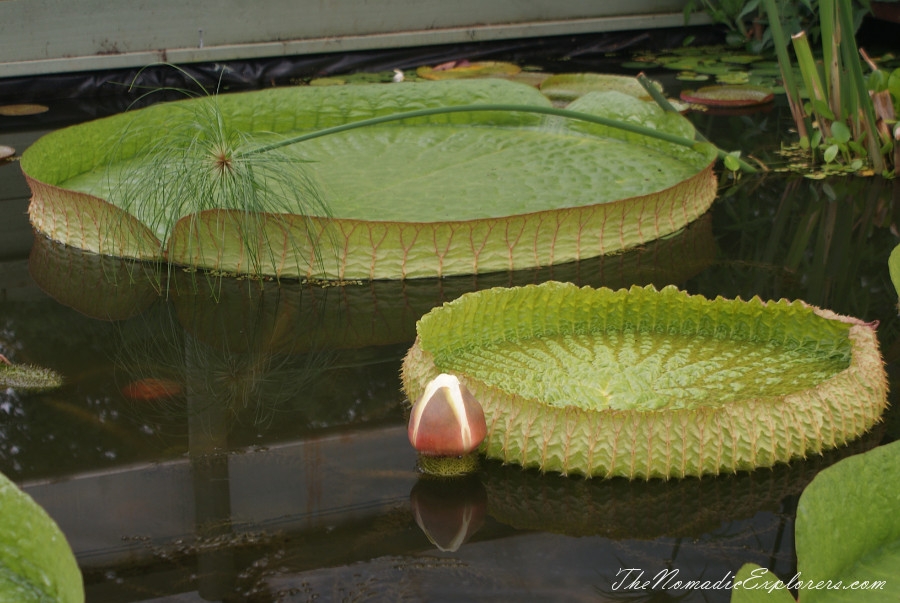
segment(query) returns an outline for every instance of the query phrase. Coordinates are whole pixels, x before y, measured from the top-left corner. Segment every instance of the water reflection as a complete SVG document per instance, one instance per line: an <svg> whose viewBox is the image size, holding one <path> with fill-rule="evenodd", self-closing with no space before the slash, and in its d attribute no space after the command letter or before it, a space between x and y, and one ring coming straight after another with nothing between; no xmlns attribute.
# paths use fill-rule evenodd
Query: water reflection
<svg viewBox="0 0 900 603"><path fill-rule="evenodd" d="M793 175L746 178L721 193L714 227L722 259L695 280L703 289L727 297L749 297L802 299L810 303L864 319L883 319L896 313L886 311L892 302L886 259L898 235L897 223L900 210L900 187L897 182L876 178L834 178L820 181Z"/></svg>

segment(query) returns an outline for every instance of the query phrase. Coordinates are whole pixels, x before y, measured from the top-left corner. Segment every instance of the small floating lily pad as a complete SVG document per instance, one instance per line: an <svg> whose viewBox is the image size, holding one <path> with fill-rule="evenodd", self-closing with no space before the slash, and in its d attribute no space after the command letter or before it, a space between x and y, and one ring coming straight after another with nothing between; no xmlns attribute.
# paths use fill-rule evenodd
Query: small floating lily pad
<svg viewBox="0 0 900 603"><path fill-rule="evenodd" d="M710 79L710 76L706 74L702 74L691 71L683 71L676 74L676 79L683 81L706 81Z"/></svg>
<svg viewBox="0 0 900 603"><path fill-rule="evenodd" d="M640 83L635 77L610 74L584 73L574 73L570 74L560 74L549 77L540 86L541 92L552 100L563 101L572 101L590 92L599 91L617 91L638 98L650 100L650 96ZM662 88L658 83L654 83L661 92Z"/></svg>
<svg viewBox="0 0 900 603"><path fill-rule="evenodd" d="M686 102L721 107L746 107L770 103L774 98L774 94L770 88L746 85L717 85L700 88L696 90L683 90L680 98Z"/></svg>
<svg viewBox="0 0 900 603"><path fill-rule="evenodd" d="M47 106L36 104L16 104L12 105L6 105L0 106L0 115L7 116L24 116L40 114L49 110Z"/></svg>
<svg viewBox="0 0 900 603"><path fill-rule="evenodd" d="M416 400L429 380L440 373L456 374L484 408L489 431L481 450L490 458L559 473L636 478L696 476L753 469L819 453L857 438L879 421L887 403L886 377L873 326L798 302L711 299L685 294L674 287L619 290L583 288L567 283L550 282L535 286L500 288L467 294L426 314L417 324L417 338L403 363L403 386L409 399Z"/></svg>
<svg viewBox="0 0 900 603"><path fill-rule="evenodd" d="M471 78L512 76L521 72L521 67L512 63L488 61L477 62L461 61L448 62L434 67L426 66L419 67L415 73L420 77L430 80L441 80Z"/></svg>

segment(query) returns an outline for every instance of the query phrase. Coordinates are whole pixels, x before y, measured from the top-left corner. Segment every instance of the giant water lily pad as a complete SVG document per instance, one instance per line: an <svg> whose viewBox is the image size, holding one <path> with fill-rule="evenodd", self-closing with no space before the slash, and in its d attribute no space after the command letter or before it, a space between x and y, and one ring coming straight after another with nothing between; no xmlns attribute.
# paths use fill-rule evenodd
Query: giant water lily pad
<svg viewBox="0 0 900 603"><path fill-rule="evenodd" d="M675 232L706 211L716 194L710 149L690 148L616 130L521 112L471 112L424 117L325 136L280 149L277 156L253 151L266 143L372 117L437 106L504 103L545 108L551 103L532 87L500 80L459 81L404 84L285 88L168 103L64 129L43 137L24 153L21 164L34 196L28 212L36 229L55 241L102 254L157 260L236 273L339 279L391 279L478 273L544 266L620 251ZM693 137L691 124L632 97L612 92L586 95L575 108L597 115L622 115L673 135ZM249 173L265 186L245 185L241 178ZM253 198L254 208L236 205L237 197Z"/></svg>
<svg viewBox="0 0 900 603"><path fill-rule="evenodd" d="M417 325L417 339L403 363L403 384L409 399L417 399L428 381L441 372L457 374L484 407L489 432L482 449L489 457L566 474L638 477L677 477L737 471L772 465L842 445L864 433L878 421L886 405L886 378L873 326L800 303L729 300L691 296L672 287L618 290L582 288L552 281L539 286L500 288L465 295L424 316Z"/></svg>

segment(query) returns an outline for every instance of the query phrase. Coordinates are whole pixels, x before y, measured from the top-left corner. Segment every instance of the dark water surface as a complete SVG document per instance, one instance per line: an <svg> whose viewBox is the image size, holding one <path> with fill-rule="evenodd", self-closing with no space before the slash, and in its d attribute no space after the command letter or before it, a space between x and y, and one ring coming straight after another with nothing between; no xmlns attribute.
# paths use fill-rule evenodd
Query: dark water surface
<svg viewBox="0 0 900 603"><path fill-rule="evenodd" d="M478 474L451 487L419 476L406 433L399 374L402 358L415 336L415 321L429 309L473 289L558 279L591 286L674 285L708 296L800 299L869 321L878 320L883 354L892 371L900 349L895 293L888 277L887 258L896 243L900 185L877 178L834 178L818 181L792 175L743 176L736 185L727 179L711 211L678 235L625 254L522 273L323 288L228 279L208 280L200 275L99 258L34 237L25 214L29 192L16 162L0 165L0 352L15 361L52 367L66 376L64 388L41 396L0 391L0 469L45 507L64 530L82 567L89 601L729 601L727 589L624 588L625 569L652 582L664 570L672 578L715 582L732 576L745 562L756 562L786 579L794 574L793 523L797 496L821 468L900 436L895 409L874 432L843 449L772 469L712 478L641 482L569 479L486 462ZM723 148L752 150L768 161L786 133L788 112L780 104L749 115L692 115L700 130ZM43 133L120 108L102 100L52 102L46 115L0 120L0 142L22 151ZM178 386L170 395L155 397L149 384ZM454 538L463 520L473 525L464 544ZM661 72L670 94L676 80Z"/></svg>

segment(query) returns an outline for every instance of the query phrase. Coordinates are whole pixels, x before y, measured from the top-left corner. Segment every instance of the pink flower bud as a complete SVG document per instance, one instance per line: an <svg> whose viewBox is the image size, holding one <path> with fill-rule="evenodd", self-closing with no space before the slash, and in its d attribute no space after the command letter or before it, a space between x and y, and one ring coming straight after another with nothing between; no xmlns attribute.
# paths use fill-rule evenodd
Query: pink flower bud
<svg viewBox="0 0 900 603"><path fill-rule="evenodd" d="M486 435L486 422L482 408L465 386L460 383L457 377L447 374L440 374L428 383L423 394L413 406L408 427L409 439L415 449L423 455L436 456L461 456L474 451L480 444Z"/></svg>

